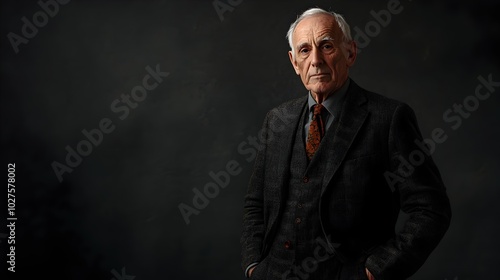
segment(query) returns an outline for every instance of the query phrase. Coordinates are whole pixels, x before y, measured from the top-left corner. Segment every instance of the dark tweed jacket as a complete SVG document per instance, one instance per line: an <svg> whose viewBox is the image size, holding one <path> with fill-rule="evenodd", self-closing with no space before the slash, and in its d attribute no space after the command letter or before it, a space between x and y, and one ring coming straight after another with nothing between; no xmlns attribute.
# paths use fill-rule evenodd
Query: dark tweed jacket
<svg viewBox="0 0 500 280"><path fill-rule="evenodd" d="M422 140L414 113L408 105L365 90L351 81L339 119L339 124L335 133L330 135L333 139L333 156L323 162L327 167L321 188L320 211L321 228L332 249L336 250L337 257L342 261L349 258L364 258L366 266L378 280L406 279L418 270L441 239L449 226L451 215L450 204L438 170L430 156L426 155L424 159L414 156L424 154L414 140ZM268 113L264 122L265 145L257 157L244 204L243 232L241 237L243 270L252 262L259 262L267 255L284 207L288 181L292 140L301 121L300 114L307 102L307 95L280 105ZM394 228L400 209L409 215L402 230L396 234ZM410 154L414 160L411 165Z"/></svg>

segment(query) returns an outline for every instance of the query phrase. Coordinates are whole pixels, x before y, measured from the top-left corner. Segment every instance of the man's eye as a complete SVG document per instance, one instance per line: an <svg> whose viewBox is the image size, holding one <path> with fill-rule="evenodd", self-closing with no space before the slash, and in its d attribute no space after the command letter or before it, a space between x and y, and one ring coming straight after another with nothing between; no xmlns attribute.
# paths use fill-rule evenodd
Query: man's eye
<svg viewBox="0 0 500 280"><path fill-rule="evenodd" d="M323 48L329 50L333 49L333 46L328 44L326 45L324 45Z"/></svg>
<svg viewBox="0 0 500 280"><path fill-rule="evenodd" d="M309 52L309 50L307 49L301 49L299 52L304 54Z"/></svg>

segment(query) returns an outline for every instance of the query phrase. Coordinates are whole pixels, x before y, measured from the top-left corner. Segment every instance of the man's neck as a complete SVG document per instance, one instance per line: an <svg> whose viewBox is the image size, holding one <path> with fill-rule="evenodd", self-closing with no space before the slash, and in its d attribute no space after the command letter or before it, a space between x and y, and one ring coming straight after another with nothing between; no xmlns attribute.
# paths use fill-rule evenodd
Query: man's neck
<svg viewBox="0 0 500 280"><path fill-rule="evenodd" d="M316 93L311 91L311 94L314 99L317 103L317 104L321 104L324 101L329 97L334 94L340 89L342 88L347 81L348 77L341 85L341 86L329 92L325 93Z"/></svg>

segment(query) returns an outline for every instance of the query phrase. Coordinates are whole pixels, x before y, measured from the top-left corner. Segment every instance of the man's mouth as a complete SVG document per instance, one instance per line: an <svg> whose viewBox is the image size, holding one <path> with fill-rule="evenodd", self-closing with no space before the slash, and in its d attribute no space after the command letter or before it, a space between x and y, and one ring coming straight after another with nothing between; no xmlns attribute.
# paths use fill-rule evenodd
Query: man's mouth
<svg viewBox="0 0 500 280"><path fill-rule="evenodd" d="M313 78L311 77L317 77L326 76L329 74L327 73L317 73L319 74L314 74L309 77Z"/></svg>

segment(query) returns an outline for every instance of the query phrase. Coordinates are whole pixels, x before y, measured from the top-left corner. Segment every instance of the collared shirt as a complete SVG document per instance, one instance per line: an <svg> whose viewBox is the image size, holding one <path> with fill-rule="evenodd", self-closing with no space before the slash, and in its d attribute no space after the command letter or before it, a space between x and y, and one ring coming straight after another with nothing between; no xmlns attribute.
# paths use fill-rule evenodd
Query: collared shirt
<svg viewBox="0 0 500 280"><path fill-rule="evenodd" d="M324 123L326 124L325 131L329 128L335 118L340 116L340 112L345 95L350 83L350 78L348 78L342 87L335 92L328 96L326 100L321 103L325 108L322 112L322 118ZM308 112L306 113L307 119L304 128L304 134L305 142L307 142L307 137L309 130L310 124L312 120L313 115L313 111L312 107L317 104L317 103L309 91L308 100Z"/></svg>

